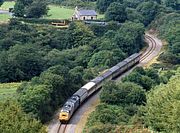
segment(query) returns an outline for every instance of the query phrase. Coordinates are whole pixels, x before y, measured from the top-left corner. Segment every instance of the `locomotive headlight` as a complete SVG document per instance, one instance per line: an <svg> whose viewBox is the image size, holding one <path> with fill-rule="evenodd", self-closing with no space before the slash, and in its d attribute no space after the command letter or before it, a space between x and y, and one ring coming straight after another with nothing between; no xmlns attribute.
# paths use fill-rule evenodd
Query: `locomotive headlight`
<svg viewBox="0 0 180 133"><path fill-rule="evenodd" d="M69 118L69 113L65 112L61 112L59 115L59 119L60 121L63 120L67 121Z"/></svg>

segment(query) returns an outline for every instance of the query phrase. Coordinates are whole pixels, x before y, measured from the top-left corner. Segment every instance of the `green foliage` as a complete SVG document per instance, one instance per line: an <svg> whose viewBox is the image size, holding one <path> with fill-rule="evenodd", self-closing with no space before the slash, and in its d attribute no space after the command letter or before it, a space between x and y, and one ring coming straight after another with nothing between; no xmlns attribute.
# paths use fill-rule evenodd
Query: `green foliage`
<svg viewBox="0 0 180 133"><path fill-rule="evenodd" d="M122 49L124 53L128 53L130 55L134 53L139 51L143 46L143 35L145 30L143 25L141 23L127 22L123 24L122 24L121 28L118 31L114 38L114 43L120 47L118 48L124 48Z"/></svg>
<svg viewBox="0 0 180 133"><path fill-rule="evenodd" d="M151 1L149 2L142 2L142 3L138 5L137 10L137 11L143 15L144 19L144 24L146 27L149 23L150 25L150 23L155 17L158 11L158 7L157 3Z"/></svg>
<svg viewBox="0 0 180 133"><path fill-rule="evenodd" d="M3 4L4 0L0 0L0 6Z"/></svg>
<svg viewBox="0 0 180 133"><path fill-rule="evenodd" d="M164 2L167 7L171 7L176 10L180 10L180 2L177 0L169 0L171 1L167 0L164 0Z"/></svg>
<svg viewBox="0 0 180 133"><path fill-rule="evenodd" d="M144 108L144 115L145 123L149 126L157 131L164 132L179 132L179 124L178 126L179 120L179 111L180 103L179 99L180 89L179 87L180 85L179 69L177 72L177 75L172 78L171 79L168 83L167 85L161 85L157 87L149 93L147 99L147 103L145 107Z"/></svg>
<svg viewBox="0 0 180 133"><path fill-rule="evenodd" d="M44 15L47 15L48 7L47 9L47 4L45 0L35 0L37 1L33 0L17 0L15 4L13 12L14 12L14 16L19 17L37 18L39 18Z"/></svg>
<svg viewBox="0 0 180 133"><path fill-rule="evenodd" d="M127 17L127 15L125 11L125 7L121 4L116 2L112 3L111 3L107 10L105 14L105 19L108 21L117 21L122 23L123 21L124 23Z"/></svg>
<svg viewBox="0 0 180 133"><path fill-rule="evenodd" d="M49 111L52 110L50 106L49 107L51 100L49 94L53 92L52 91L51 86L43 85L37 85L33 86L23 86L24 89L21 91L20 96L18 100L20 103L25 112L30 113L36 118L40 119L43 123L45 120L46 119L48 119L48 113L53 111Z"/></svg>
<svg viewBox="0 0 180 133"><path fill-rule="evenodd" d="M18 100L25 112L29 113L34 117L42 121L43 122L45 122L50 119L50 118L59 105L63 104L66 99L73 93L83 85L82 73L83 71L82 67L76 67L70 70L67 67L59 65L50 68L46 71L41 74L40 77L36 77L32 79L30 83L26 83L22 84L18 90L19 96Z"/></svg>
<svg viewBox="0 0 180 133"><path fill-rule="evenodd" d="M21 83L2 83L4 84L0 84L0 102L1 100L4 101L5 99L14 98L16 97L16 91L18 87L19 87Z"/></svg>
<svg viewBox="0 0 180 133"><path fill-rule="evenodd" d="M170 52L166 52L164 53L159 56L159 60L161 60L165 63L170 63L175 65L180 63L180 55L177 55Z"/></svg>
<svg viewBox="0 0 180 133"><path fill-rule="evenodd" d="M10 100L9 101L1 102L0 103L0 132L3 133L26 133L24 132L33 133L46 133L46 128L38 121L32 118L28 115L23 112L21 108L18 104L17 102Z"/></svg>
<svg viewBox="0 0 180 133"><path fill-rule="evenodd" d="M64 0L61 4L61 5L66 6L73 7L73 8L77 6L79 7L90 8L91 9L95 7L95 3L90 1L94 1L92 0L72 0L74 1L70 0Z"/></svg>
<svg viewBox="0 0 180 133"><path fill-rule="evenodd" d="M26 12L26 17L31 18L39 18L43 15L47 15L48 10L47 5L47 3L45 1L41 0L35 0L37 1L33 1L31 5L32 6L27 7Z"/></svg>
<svg viewBox="0 0 180 133"><path fill-rule="evenodd" d="M38 119L43 123L48 121L56 109L64 103L66 99L70 96L86 82L98 75L99 71L116 64L126 57L129 53L124 54L124 48L114 43L114 37L120 27L123 29L124 25L122 26L114 22L111 22L104 27L99 28L105 28L103 32L97 31L81 22L75 22L70 25L68 29L59 29L51 26L43 25L37 25L31 22L35 21L40 24L44 23L48 24L51 22L44 19L18 19L12 19L9 24L0 26L0 67L0 82L8 82L26 80L17 90L18 96L18 101L22 107L22 109L32 117ZM138 26L131 31L141 34L145 33L137 30L142 28ZM108 120L114 118L107 115ZM127 23L125 30L128 30ZM126 119L126 114L122 119ZM28 1L24 1L25 2L28 6ZM104 120L102 115L102 121L106 122ZM96 59L100 60L99 64Z"/></svg>
<svg viewBox="0 0 180 133"><path fill-rule="evenodd" d="M0 63L1 68L0 73L1 73L0 80L2 82L16 81L25 80L31 79L32 77L40 74L40 73L43 69L43 64L42 54L38 52L38 50L37 46L33 46L29 45L29 46L16 45L12 47L11 47L8 52L2 52L1 55L0 60L2 60ZM21 39L26 39L24 38L18 38Z"/></svg>
<svg viewBox="0 0 180 133"><path fill-rule="evenodd" d="M156 70L152 69L142 70L142 68L136 68L134 71L127 76L122 79L122 81L128 81L133 82L143 87L143 89L147 90L147 91L149 90L155 85L160 83L160 79L159 75L158 75Z"/></svg>
<svg viewBox="0 0 180 133"><path fill-rule="evenodd" d="M92 31L84 24L80 22L75 22L71 23L68 29L69 33L72 36L69 36L70 46L68 47L77 47L81 45L85 45L89 44L89 43L94 37L94 35Z"/></svg>
<svg viewBox="0 0 180 133"><path fill-rule="evenodd" d="M111 132L115 131L115 129L117 125L121 125L125 126L127 124L131 121L131 117L136 115L135 114L138 112L138 108L137 105L130 104L125 107L114 105L102 104L102 103L97 106L95 111L91 114L90 115L84 131L87 132L91 131L92 132L96 132L95 130L102 132L106 131L107 132ZM106 129L105 127L106 125ZM103 127L105 128L102 128Z"/></svg>
<svg viewBox="0 0 180 133"><path fill-rule="evenodd" d="M14 11L13 11L15 16L22 17L24 17L25 12L24 8L24 4L20 1L17 1L15 5L14 6Z"/></svg>
<svg viewBox="0 0 180 133"><path fill-rule="evenodd" d="M146 100L145 91L139 86L133 83L129 82L119 83L117 86L116 84L112 82L107 82L103 87L102 94L101 92L100 98L101 102L103 102L111 104L123 104L121 105L128 104L134 104L139 105L143 104Z"/></svg>
<svg viewBox="0 0 180 133"><path fill-rule="evenodd" d="M135 22L139 22L143 23L144 22L144 18L142 14L136 11L138 10L131 8L126 8L127 18L127 20Z"/></svg>
<svg viewBox="0 0 180 133"><path fill-rule="evenodd" d="M91 133L107 133L112 131L115 127L109 124L99 124L101 125L96 126L98 125L95 125L91 127L90 128L89 130L85 130L86 132Z"/></svg>
<svg viewBox="0 0 180 133"><path fill-rule="evenodd" d="M122 0L110 0L112 1L108 0L97 0L96 7L100 13L105 13L110 4L114 2L122 2Z"/></svg>
<svg viewBox="0 0 180 133"><path fill-rule="evenodd" d="M116 54L114 50L114 52L112 51L113 52L106 50L101 50L103 51L99 51L99 52L94 54L88 64L89 67L95 67L95 66L99 67L108 66L112 66L118 63L119 59L123 59L124 57L124 53L123 55L122 51L117 51ZM116 55L117 52L120 56Z"/></svg>
<svg viewBox="0 0 180 133"><path fill-rule="evenodd" d="M139 4L143 2L145 0L123 0L123 5L124 3L125 7L136 8Z"/></svg>
<svg viewBox="0 0 180 133"><path fill-rule="evenodd" d="M160 55L159 60L163 61L161 62L168 64L166 63L172 64L174 65L179 64L180 60L179 50L179 46L180 38L179 40L180 28L180 23L179 18L180 20L180 15L177 13L160 13L162 14L158 15L151 25L151 27L156 28L158 30L161 37L166 40L168 44L168 48L165 52Z"/></svg>

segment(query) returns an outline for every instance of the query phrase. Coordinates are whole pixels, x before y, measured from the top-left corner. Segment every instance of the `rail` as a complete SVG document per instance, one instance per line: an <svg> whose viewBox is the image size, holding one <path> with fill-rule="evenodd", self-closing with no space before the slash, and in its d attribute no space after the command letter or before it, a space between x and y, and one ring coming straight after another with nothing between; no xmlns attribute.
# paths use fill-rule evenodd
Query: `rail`
<svg viewBox="0 0 180 133"><path fill-rule="evenodd" d="M150 50L146 50L140 58L140 62L144 61L145 59L149 57L149 54L150 56L155 49L156 49L156 45L157 45L155 40L151 37L147 35L145 35L145 38L150 41L148 42L151 42L151 45L148 49ZM62 124L60 123L57 133L65 133L67 125L68 124Z"/></svg>
<svg viewBox="0 0 180 133"><path fill-rule="evenodd" d="M155 49L157 44L156 44L155 40L151 37L147 35L145 35L145 38L149 40L152 44L153 45L149 48L151 49L147 51L141 56L140 61L140 62L144 61L148 56L149 58L149 54L150 56Z"/></svg>
<svg viewBox="0 0 180 133"><path fill-rule="evenodd" d="M67 125L68 124L62 124L60 123L57 133L65 133Z"/></svg>

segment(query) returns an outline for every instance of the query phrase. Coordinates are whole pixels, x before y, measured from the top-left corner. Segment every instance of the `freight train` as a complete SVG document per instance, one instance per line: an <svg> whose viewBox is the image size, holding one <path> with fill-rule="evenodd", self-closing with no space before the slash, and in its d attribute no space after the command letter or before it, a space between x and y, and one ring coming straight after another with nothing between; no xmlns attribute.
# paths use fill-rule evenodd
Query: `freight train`
<svg viewBox="0 0 180 133"><path fill-rule="evenodd" d="M103 74L95 78L86 84L82 87L69 98L63 106L60 112L59 117L59 121L62 123L67 123L70 119L73 114L77 109L83 102L84 101L91 95L96 91L102 87L103 83L110 80L115 78L119 75L123 73L132 67L136 64L139 63L142 53L135 53L121 62L111 68Z"/></svg>

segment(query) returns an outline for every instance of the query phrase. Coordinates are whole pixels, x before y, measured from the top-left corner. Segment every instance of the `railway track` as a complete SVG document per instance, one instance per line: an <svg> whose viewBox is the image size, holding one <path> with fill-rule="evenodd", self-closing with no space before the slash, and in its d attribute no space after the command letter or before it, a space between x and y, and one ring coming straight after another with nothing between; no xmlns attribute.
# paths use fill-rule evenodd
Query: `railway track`
<svg viewBox="0 0 180 133"><path fill-rule="evenodd" d="M148 40L149 44L151 43L151 46L150 44L148 48L145 52L144 52L140 59L140 62L144 61L144 60L150 56L156 48L157 45L155 40L151 37L147 35L145 35L146 40ZM67 128L68 124L61 124L60 122L59 127L57 133L65 133L66 131L66 126Z"/></svg>
<svg viewBox="0 0 180 133"><path fill-rule="evenodd" d="M146 51L142 56L140 60L140 62L144 61L148 56L149 58L149 54L150 56L155 49L156 49L156 45L157 45L155 40L151 37L147 35L144 35L146 36L144 37L150 41L152 45L149 50Z"/></svg>
<svg viewBox="0 0 180 133"><path fill-rule="evenodd" d="M60 124L58 129L57 133L65 133L67 125L68 124Z"/></svg>

